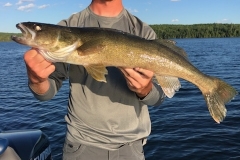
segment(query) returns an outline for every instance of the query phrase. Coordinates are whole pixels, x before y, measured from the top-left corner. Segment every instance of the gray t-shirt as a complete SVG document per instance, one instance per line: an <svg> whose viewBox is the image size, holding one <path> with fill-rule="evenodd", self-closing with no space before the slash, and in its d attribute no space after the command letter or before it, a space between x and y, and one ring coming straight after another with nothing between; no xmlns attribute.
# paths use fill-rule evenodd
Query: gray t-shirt
<svg viewBox="0 0 240 160"><path fill-rule="evenodd" d="M61 86L63 80L69 78L70 86L70 90L68 108L68 113L65 117L67 124L67 131L66 138L73 143L80 143L86 145L113 150L119 148L124 144L145 138L150 134L151 128L151 124L147 105L155 106L159 106L164 99L164 95L159 85L155 83L152 90L144 99L140 100L134 92L130 91L120 70L114 67L107 67L108 73L106 77L107 83L96 81L89 75L83 66L73 65L69 65L62 63L55 63L56 69L54 73L52 73L49 79L51 85L49 91L44 95L38 95L34 93L35 97L41 100L49 100L55 95ZM89 7L79 13L73 14L68 20L63 20L58 24L60 25L72 27L91 27L112 28L120 30L148 39L156 39L156 35L150 27L132 15L125 9L116 17L104 17L94 14Z"/></svg>

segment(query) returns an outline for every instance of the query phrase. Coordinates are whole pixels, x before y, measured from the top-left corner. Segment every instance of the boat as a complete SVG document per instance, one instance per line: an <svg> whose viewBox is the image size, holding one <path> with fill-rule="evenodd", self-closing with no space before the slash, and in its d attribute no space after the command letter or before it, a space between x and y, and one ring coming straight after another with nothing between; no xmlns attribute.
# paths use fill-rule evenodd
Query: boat
<svg viewBox="0 0 240 160"><path fill-rule="evenodd" d="M0 160L52 160L52 155L51 150L50 143L46 134L40 130L17 130L13 131L4 131L0 132Z"/></svg>

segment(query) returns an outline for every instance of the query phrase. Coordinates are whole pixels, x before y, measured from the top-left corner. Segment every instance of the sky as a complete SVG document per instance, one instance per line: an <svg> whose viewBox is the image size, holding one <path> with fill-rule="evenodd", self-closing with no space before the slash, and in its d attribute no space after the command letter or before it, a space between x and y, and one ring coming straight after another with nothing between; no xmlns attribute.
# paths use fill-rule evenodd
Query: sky
<svg viewBox="0 0 240 160"><path fill-rule="evenodd" d="M148 24L194 24L217 23L227 23L240 24L240 0L123 0L124 7L128 10L133 14ZM0 0L0 32L19 33L21 31L15 28L16 24L20 22L24 22L29 21L46 23L57 24L61 19L66 19L73 14L82 10L90 4L91 0L20 0Z"/></svg>

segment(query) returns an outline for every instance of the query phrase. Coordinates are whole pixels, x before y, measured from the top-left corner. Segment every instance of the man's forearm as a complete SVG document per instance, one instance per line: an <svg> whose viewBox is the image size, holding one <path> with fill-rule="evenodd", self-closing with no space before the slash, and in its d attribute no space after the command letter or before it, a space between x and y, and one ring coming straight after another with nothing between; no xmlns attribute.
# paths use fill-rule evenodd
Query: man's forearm
<svg viewBox="0 0 240 160"><path fill-rule="evenodd" d="M50 86L49 81L47 78L46 80L40 83L32 83L29 79L29 86L31 89L33 91L37 94L42 95L40 94L45 94L49 89Z"/></svg>
<svg viewBox="0 0 240 160"><path fill-rule="evenodd" d="M156 83L153 82L152 90L151 90L147 96L140 100L143 102L143 103L149 106L158 106L164 101L165 95L163 92L164 91L160 88L162 87L160 86Z"/></svg>
<svg viewBox="0 0 240 160"><path fill-rule="evenodd" d="M57 92L57 90L56 86L55 81L51 79L47 79L47 81L41 84L33 84L29 83L29 87L35 98L41 101L45 101L49 100L54 97Z"/></svg>

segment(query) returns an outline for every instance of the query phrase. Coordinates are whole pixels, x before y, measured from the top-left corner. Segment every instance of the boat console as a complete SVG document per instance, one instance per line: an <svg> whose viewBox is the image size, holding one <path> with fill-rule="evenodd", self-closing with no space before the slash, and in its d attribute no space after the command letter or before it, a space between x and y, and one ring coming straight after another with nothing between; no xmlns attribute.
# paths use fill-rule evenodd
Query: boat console
<svg viewBox="0 0 240 160"><path fill-rule="evenodd" d="M45 134L40 130L16 130L18 131L14 131L0 132L0 160L52 160L51 150L49 141L47 135Z"/></svg>

